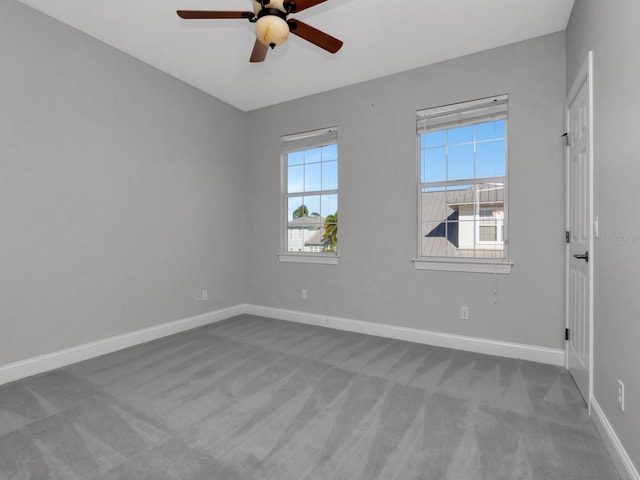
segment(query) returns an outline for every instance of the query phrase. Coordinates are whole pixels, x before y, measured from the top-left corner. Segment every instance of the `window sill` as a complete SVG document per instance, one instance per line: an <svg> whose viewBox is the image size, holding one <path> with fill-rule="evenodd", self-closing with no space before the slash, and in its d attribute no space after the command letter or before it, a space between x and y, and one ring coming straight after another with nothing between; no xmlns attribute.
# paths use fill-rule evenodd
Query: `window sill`
<svg viewBox="0 0 640 480"><path fill-rule="evenodd" d="M303 253L298 254L294 253L278 253L278 255L280 262L291 263L303 263L318 264L335 265L339 263L339 256L333 254L311 253L313 254Z"/></svg>
<svg viewBox="0 0 640 480"><path fill-rule="evenodd" d="M505 261L491 261L471 259L467 260L439 259L426 259L421 258L417 259L412 259L416 270L448 271L457 272L478 273L501 274L510 274L513 263Z"/></svg>

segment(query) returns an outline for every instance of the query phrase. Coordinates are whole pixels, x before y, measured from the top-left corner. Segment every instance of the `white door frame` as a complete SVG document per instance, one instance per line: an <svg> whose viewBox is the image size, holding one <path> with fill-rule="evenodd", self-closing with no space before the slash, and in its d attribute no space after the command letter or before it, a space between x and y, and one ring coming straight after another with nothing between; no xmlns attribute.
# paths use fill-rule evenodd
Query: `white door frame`
<svg viewBox="0 0 640 480"><path fill-rule="evenodd" d="M589 147L588 162L589 178L587 187L588 191L588 222L589 227L588 244L589 260L588 264L589 274L589 282L588 289L589 295L588 308L589 312L588 321L589 340L588 344L589 354L589 382L587 403L590 414L593 395L593 355L594 291L594 264L595 256L593 251L594 235L594 183L593 118L593 52L589 51L573 82L565 103L565 123L567 135L567 146L565 152L565 222L566 230L569 231L570 174L569 170L570 164L569 150L570 134L570 124L569 109L583 85L587 83L589 107L588 111L589 137ZM570 245L566 244L565 253L565 328L569 327L569 277ZM565 367L569 370L569 342L565 342Z"/></svg>

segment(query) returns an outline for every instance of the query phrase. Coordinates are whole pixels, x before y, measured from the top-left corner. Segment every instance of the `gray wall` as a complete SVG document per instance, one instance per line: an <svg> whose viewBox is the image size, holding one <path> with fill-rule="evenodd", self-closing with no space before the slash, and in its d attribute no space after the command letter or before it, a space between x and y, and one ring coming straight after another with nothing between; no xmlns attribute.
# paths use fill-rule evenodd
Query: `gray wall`
<svg viewBox="0 0 640 480"><path fill-rule="evenodd" d="M244 302L244 249L246 197L240 188L246 175L245 114L101 43L12 0L0 1L0 365L10 362ZM209 289L209 302L195 303L196 289Z"/></svg>
<svg viewBox="0 0 640 480"><path fill-rule="evenodd" d="M598 0L579 0L575 4L566 34L567 42L567 90L575 76L589 49L594 51L594 151L595 215L599 216L600 234L594 245L594 363L594 395L625 447L636 467L640 467L640 410L640 297L637 292L640 281L640 224L637 209L640 162L638 156L638 113L640 109L640 97L637 92L640 81L639 31L640 3L636 0L620 0L612 4ZM617 407L617 379L625 382L627 410L623 413Z"/></svg>
<svg viewBox="0 0 640 480"><path fill-rule="evenodd" d="M250 229L248 302L255 304L396 325L563 349L563 229L563 154L562 144L565 73L565 33L559 33L251 112L249 116L252 135ZM498 303L494 304L494 275L415 270L411 260L417 254L417 219L415 111L419 109L504 93L510 94L509 145L509 198L511 257L515 264L511 275L497 277ZM280 135L338 125L340 165L340 262L338 266L279 263L277 255L280 237ZM470 306L470 321L460 321L460 305ZM308 301L300 300L301 288L308 289Z"/></svg>

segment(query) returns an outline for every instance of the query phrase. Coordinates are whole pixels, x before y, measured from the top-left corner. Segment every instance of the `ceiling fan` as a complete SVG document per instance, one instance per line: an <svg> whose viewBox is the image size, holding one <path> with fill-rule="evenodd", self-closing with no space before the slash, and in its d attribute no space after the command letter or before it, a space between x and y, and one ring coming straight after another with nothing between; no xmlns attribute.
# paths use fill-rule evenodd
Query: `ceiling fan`
<svg viewBox="0 0 640 480"><path fill-rule="evenodd" d="M331 53L335 53L342 47L343 42L305 23L295 19L287 19L289 14L296 13L326 1L322 0L253 0L253 12L247 11L214 11L192 10L178 10L177 15L184 19L247 19L252 23L256 23L256 41L249 62L261 62L265 60L269 47L273 49L286 41L290 32Z"/></svg>

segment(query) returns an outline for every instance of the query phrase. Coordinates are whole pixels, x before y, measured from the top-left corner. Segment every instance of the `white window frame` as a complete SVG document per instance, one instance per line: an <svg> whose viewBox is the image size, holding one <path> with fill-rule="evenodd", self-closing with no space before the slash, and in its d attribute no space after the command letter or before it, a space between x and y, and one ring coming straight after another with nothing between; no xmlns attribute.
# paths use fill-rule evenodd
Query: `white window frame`
<svg viewBox="0 0 640 480"><path fill-rule="evenodd" d="M304 192L304 196L325 195L337 195L339 204L339 175L340 155L338 151L338 188L334 189L288 193L288 154L295 152L334 144L338 145L337 132L337 127L332 127L317 130L282 136L281 143L281 239L278 257L281 262L292 263L305 263L335 265L339 262L339 242L335 252L312 251L306 252L288 252L288 197L295 197Z"/></svg>
<svg viewBox="0 0 640 480"><path fill-rule="evenodd" d="M461 126L476 124L501 119L507 119L505 146L508 151L508 94L486 98L421 110L416 113L417 165L417 203L418 207L417 228L417 257L413 259L415 269L422 270L454 271L480 273L510 274L513 263L509 261L508 236L507 228L503 230L502 225L509 225L508 218L508 154L506 160L504 177L474 178L456 181L430 182L421 183L420 140L421 134L431 131L444 130ZM422 203L423 188L438 186L477 185L481 183L504 183L503 220L497 222L497 238L504 237L501 242L477 242L483 245L504 245L504 259L471 257L446 257L426 256L422 255L422 224L423 220ZM479 241L479 206L475 213L475 241Z"/></svg>

